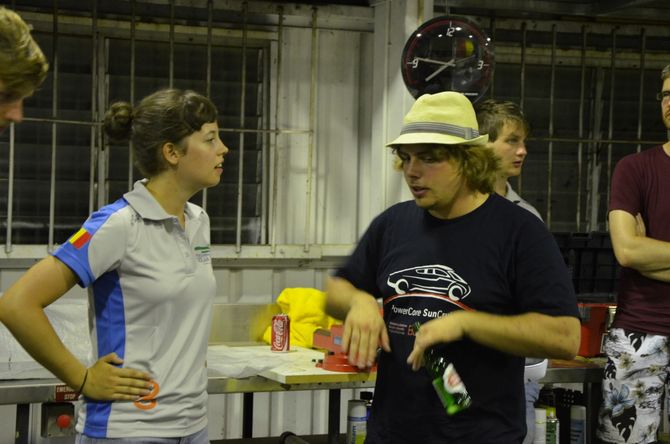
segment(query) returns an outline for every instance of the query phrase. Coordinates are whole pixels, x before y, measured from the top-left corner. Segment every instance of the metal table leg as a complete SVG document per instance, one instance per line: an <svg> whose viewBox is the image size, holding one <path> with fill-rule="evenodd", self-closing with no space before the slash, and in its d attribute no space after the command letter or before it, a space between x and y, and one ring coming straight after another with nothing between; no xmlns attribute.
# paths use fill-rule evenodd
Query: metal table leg
<svg viewBox="0 0 670 444"><path fill-rule="evenodd" d="M251 438L253 433L253 398L254 394L251 392L243 394L243 423L242 438Z"/></svg>
<svg viewBox="0 0 670 444"><path fill-rule="evenodd" d="M16 413L16 425L15 444L29 444L29 434L30 412L30 404L17 404Z"/></svg>
<svg viewBox="0 0 670 444"><path fill-rule="evenodd" d="M339 444L340 417L340 407L341 393L339 389L329 389L328 408L328 444Z"/></svg>
<svg viewBox="0 0 670 444"><path fill-rule="evenodd" d="M584 383L584 397L586 405L585 439L585 444L594 444L598 442L595 433L597 429L599 420L598 415L602 400L602 392L600 383Z"/></svg>

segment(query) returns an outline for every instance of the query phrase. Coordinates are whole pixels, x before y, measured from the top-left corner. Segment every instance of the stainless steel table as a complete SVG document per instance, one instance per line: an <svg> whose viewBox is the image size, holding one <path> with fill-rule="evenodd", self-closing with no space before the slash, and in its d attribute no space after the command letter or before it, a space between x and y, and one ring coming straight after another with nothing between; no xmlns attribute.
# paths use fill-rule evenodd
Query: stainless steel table
<svg viewBox="0 0 670 444"><path fill-rule="evenodd" d="M340 389L354 389L374 387L374 378L366 381L292 383L288 384L279 382L260 376L238 379L218 377L210 377L208 383L208 394L219 394L243 393L243 438L252 438L253 398L253 393L260 392L314 390L329 390L328 413L328 433L331 438L329 442L337 442L340 428ZM74 394L57 379L33 379L31 380L10 380L0 381L0 404L17 404L16 429L17 435L16 444L28 444L29 425L29 405L33 403L40 403L66 401L71 401Z"/></svg>
<svg viewBox="0 0 670 444"><path fill-rule="evenodd" d="M586 406L585 443L591 444L596 442L595 436L595 432L598 422L598 413L602 400L602 393L601 389L603 373L603 367L599 364L594 364L589 362L575 361L557 361L550 361L550 365L544 378L539 381L542 383L581 383L583 386L583 395Z"/></svg>

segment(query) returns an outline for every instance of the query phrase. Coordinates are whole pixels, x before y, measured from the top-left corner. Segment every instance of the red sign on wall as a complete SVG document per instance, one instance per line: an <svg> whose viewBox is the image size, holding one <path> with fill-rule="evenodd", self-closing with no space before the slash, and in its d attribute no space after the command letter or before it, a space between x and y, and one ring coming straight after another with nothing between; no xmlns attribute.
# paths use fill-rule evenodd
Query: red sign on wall
<svg viewBox="0 0 670 444"><path fill-rule="evenodd" d="M57 385L55 388L55 395L54 397L56 402L72 402L78 400L79 394L75 391L66 385Z"/></svg>

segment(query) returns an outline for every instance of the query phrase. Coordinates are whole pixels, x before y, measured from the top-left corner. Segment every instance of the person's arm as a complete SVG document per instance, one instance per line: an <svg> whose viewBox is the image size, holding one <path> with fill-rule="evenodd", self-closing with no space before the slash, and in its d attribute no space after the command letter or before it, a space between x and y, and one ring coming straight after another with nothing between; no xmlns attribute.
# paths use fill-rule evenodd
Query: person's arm
<svg viewBox="0 0 670 444"><path fill-rule="evenodd" d="M670 282L670 269L664 269L662 270L650 270L642 271L638 270L640 274L650 279L666 282Z"/></svg>
<svg viewBox="0 0 670 444"><path fill-rule="evenodd" d="M29 269L25 274L0 297L0 319L29 354L57 377L73 389L78 390L85 381L82 393L91 399L108 400L136 400L140 396L148 394L150 376L145 372L117 367L112 364L122 364L123 360L113 353L101 358L88 370L65 346L57 335L43 309L62 296L76 284L77 276L63 262L52 256L48 256Z"/></svg>
<svg viewBox="0 0 670 444"><path fill-rule="evenodd" d="M645 232L643 222L628 212L621 210L614 210L609 213L609 229L615 256L621 266L635 269L644 275L651 278L670 282L670 243L651 238L645 236Z"/></svg>
<svg viewBox="0 0 670 444"><path fill-rule="evenodd" d="M651 270L637 271L641 274L648 278L666 282L670 282L670 267L664 269L658 270ZM646 237L646 229L643 218L640 214L635 215L636 225L636 232L637 236Z"/></svg>
<svg viewBox="0 0 670 444"><path fill-rule="evenodd" d="M343 352L348 354L350 363L362 369L372 367L376 356L377 348L381 345L386 351L390 351L390 344L388 334L376 300L372 295L358 289L347 280L337 277L327 279L326 290L327 295L326 302L326 312L333 317L344 320L344 329L342 341Z"/></svg>
<svg viewBox="0 0 670 444"><path fill-rule="evenodd" d="M416 336L414 347L407 361L416 370L420 367L424 350L438 343L456 341L464 338L468 338L483 345L511 354L519 356L545 358L572 359L578 351L580 343L580 322L577 318L569 316L550 316L538 313L528 313L509 316L470 311L459 311L423 324Z"/></svg>

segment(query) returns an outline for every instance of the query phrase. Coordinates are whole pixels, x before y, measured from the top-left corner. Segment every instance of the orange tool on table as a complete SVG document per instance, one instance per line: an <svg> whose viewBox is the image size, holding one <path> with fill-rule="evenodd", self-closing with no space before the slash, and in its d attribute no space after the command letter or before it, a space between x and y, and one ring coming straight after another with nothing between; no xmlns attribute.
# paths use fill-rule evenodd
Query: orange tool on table
<svg viewBox="0 0 670 444"><path fill-rule="evenodd" d="M329 330L323 329L316 329L313 336L313 347L325 350L323 360L316 365L326 370L340 372L361 372L376 371L376 362L370 370L361 370L356 366L349 364L348 357L342 350L343 324L332 325Z"/></svg>

